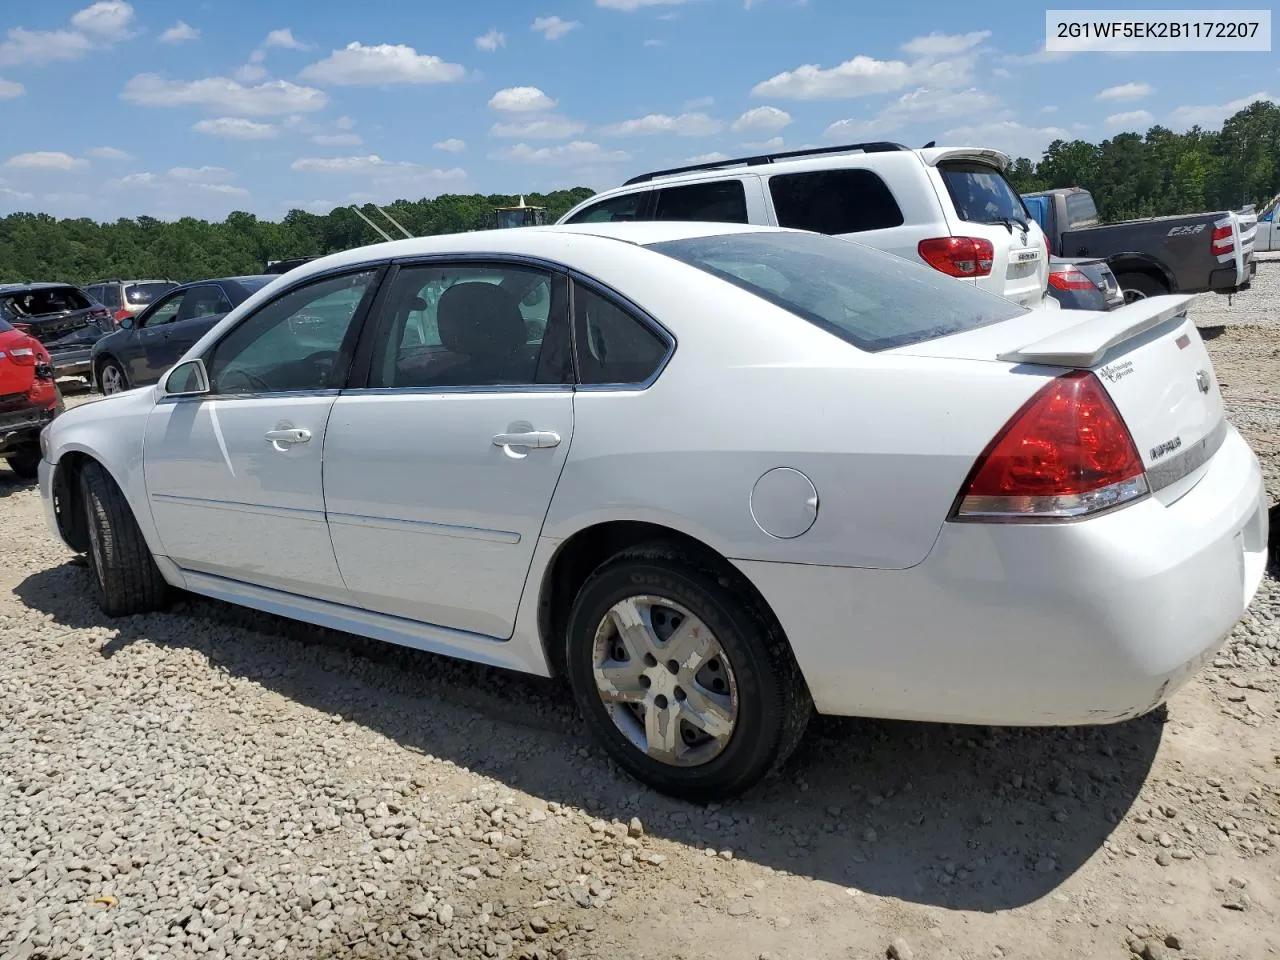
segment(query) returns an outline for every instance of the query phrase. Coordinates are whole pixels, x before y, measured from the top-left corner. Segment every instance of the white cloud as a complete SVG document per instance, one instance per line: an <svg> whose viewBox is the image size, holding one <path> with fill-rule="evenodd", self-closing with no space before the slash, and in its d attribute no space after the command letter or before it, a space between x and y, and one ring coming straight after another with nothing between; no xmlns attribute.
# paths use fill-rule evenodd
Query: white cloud
<svg viewBox="0 0 1280 960"><path fill-rule="evenodd" d="M778 108L770 106L761 106L745 111L731 126L732 131L740 133L775 133L783 129L793 121L790 114Z"/></svg>
<svg viewBox="0 0 1280 960"><path fill-rule="evenodd" d="M0 79L0 100L16 98L22 96L26 90L21 83Z"/></svg>
<svg viewBox="0 0 1280 960"><path fill-rule="evenodd" d="M1002 67L992 69L992 76L1002 79L1010 79L1013 75L1011 71Z"/></svg>
<svg viewBox="0 0 1280 960"><path fill-rule="evenodd" d="M763 151L776 151L782 149L785 144L782 136L776 136L765 141L749 142L743 143L742 146L748 149Z"/></svg>
<svg viewBox="0 0 1280 960"><path fill-rule="evenodd" d="M858 142L868 138L874 138L893 131L896 127L887 128L882 121L847 118L832 123L825 129L824 134L825 139L852 142Z"/></svg>
<svg viewBox="0 0 1280 960"><path fill-rule="evenodd" d="M912 124L929 124L978 113L990 113L1000 106L1000 99L975 88L955 90L920 87L889 102L871 119L844 119L831 124L825 131L825 138L856 141L868 137L882 137Z"/></svg>
<svg viewBox="0 0 1280 960"><path fill-rule="evenodd" d="M682 112L696 112L705 110L711 107L715 104L715 99L711 96L703 96L685 102L682 106Z"/></svg>
<svg viewBox="0 0 1280 960"><path fill-rule="evenodd" d="M24 191L15 190L11 188L0 186L0 199L6 199L16 202L23 202L32 200L36 197L34 194Z"/></svg>
<svg viewBox="0 0 1280 960"><path fill-rule="evenodd" d="M566 144L540 148L534 148L522 142L499 151L493 156L497 158L523 162L553 164L614 163L630 161L631 155L623 151L606 151L598 144L588 141L573 141Z"/></svg>
<svg viewBox="0 0 1280 960"><path fill-rule="evenodd" d="M531 30L542 33L546 40L557 40L573 30L581 26L580 22L572 20L567 21L558 16L537 17L531 25Z"/></svg>
<svg viewBox="0 0 1280 960"><path fill-rule="evenodd" d="M226 168L217 166L203 166L198 168L184 167L173 167L166 173L170 179L192 183L224 183L234 178L234 174Z"/></svg>
<svg viewBox="0 0 1280 960"><path fill-rule="evenodd" d="M71 26L77 30L110 41L122 40L129 36L129 28L134 16L134 9L130 4L121 0L101 0L75 13L71 19Z"/></svg>
<svg viewBox="0 0 1280 960"><path fill-rule="evenodd" d="M18 170L66 172L82 168L87 165L87 161L72 156L64 152L46 151L39 151L14 155L5 162L5 167Z"/></svg>
<svg viewBox="0 0 1280 960"><path fill-rule="evenodd" d="M489 107L495 110L505 112L535 112L553 109L559 102L550 97L537 87L527 86L505 88L498 91L488 102Z"/></svg>
<svg viewBox="0 0 1280 960"><path fill-rule="evenodd" d="M351 117L343 115L337 118L334 122L335 127L342 130L349 130L354 128L355 122Z"/></svg>
<svg viewBox="0 0 1280 960"><path fill-rule="evenodd" d="M709 136L719 132L724 128L721 122L701 113L685 113L674 117L663 114L651 114L644 117L625 121L605 128L604 133L616 136L627 136L665 134L674 134L682 136Z"/></svg>
<svg viewBox="0 0 1280 960"><path fill-rule="evenodd" d="M255 63L250 63L240 66L235 70L233 75L234 79L242 83L254 83L266 77L268 72L265 68Z"/></svg>
<svg viewBox="0 0 1280 960"><path fill-rule="evenodd" d="M231 196L249 196L249 191L245 188L223 183L205 183L197 182L187 185L192 188L209 193Z"/></svg>
<svg viewBox="0 0 1280 960"><path fill-rule="evenodd" d="M86 55L95 48L95 41L82 33L64 30L46 31L30 31L18 26L7 30L7 39L0 43L0 66L18 65L30 62L40 63L76 60Z"/></svg>
<svg viewBox="0 0 1280 960"><path fill-rule="evenodd" d="M1186 129L1195 126L1211 128L1220 126L1230 116L1258 101L1280 102L1277 97L1266 92L1257 92L1222 104L1193 106L1186 105L1177 107L1170 115L1170 122L1174 127Z"/></svg>
<svg viewBox="0 0 1280 960"><path fill-rule="evenodd" d="M282 28L270 31L264 41L263 46L269 48L276 48L298 50L306 50L311 48L294 37L290 28Z"/></svg>
<svg viewBox="0 0 1280 960"><path fill-rule="evenodd" d="M756 85L751 93L758 97L777 97L801 100L844 99L895 91L914 84L922 84L954 87L970 81L977 55L971 53L948 60L923 60L911 63L899 60L882 60L860 55L828 70L813 64L803 65L791 71L786 71Z"/></svg>
<svg viewBox="0 0 1280 960"><path fill-rule="evenodd" d="M375 154L356 156L325 158L299 158L290 165L294 171L322 173L372 176L376 182L385 182L409 180L420 181L439 181L444 182L465 180L467 175L461 168L443 169L430 169L408 161L388 161Z"/></svg>
<svg viewBox="0 0 1280 960"><path fill-rule="evenodd" d="M139 74L128 81L121 95L122 99L141 105L158 107L197 106L220 112L253 116L266 116L320 110L328 104L328 97L323 91L282 80L273 81L254 86L245 86L230 78L212 77L194 81L170 81L156 74Z"/></svg>
<svg viewBox="0 0 1280 960"><path fill-rule="evenodd" d="M109 161L126 161L134 159L132 155L120 149L109 146L93 147L86 151L89 156L98 159Z"/></svg>
<svg viewBox="0 0 1280 960"><path fill-rule="evenodd" d="M730 159L727 154L717 151L695 155L684 159L681 163L690 165L695 164L724 162Z"/></svg>
<svg viewBox="0 0 1280 960"><path fill-rule="evenodd" d="M952 35L933 32L925 36L916 37L902 45L901 49L913 55L930 57L955 55L968 51L991 36L991 31L986 30Z"/></svg>
<svg viewBox="0 0 1280 960"><path fill-rule="evenodd" d="M333 51L330 56L306 67L300 73L301 78L317 82L345 86L372 86L397 83L429 84L454 82L463 79L466 70L460 65L447 62L437 56L417 53L415 49L406 45L381 44L366 46L358 42L352 42L342 49Z"/></svg>
<svg viewBox="0 0 1280 960"><path fill-rule="evenodd" d="M513 139L527 138L546 139L561 139L573 136L584 131L586 126L578 122L562 116L552 114L523 121L495 124L489 132L495 136Z"/></svg>
<svg viewBox="0 0 1280 960"><path fill-rule="evenodd" d="M684 4L688 0L595 0L597 7L601 8L632 12L642 8L661 6L672 6Z"/></svg>
<svg viewBox="0 0 1280 960"><path fill-rule="evenodd" d="M1131 82L1102 89L1094 98L1099 101L1116 101L1140 99L1149 95L1154 92L1154 88L1146 82Z"/></svg>
<svg viewBox="0 0 1280 960"><path fill-rule="evenodd" d="M501 47L505 47L506 43L506 35L496 29L491 29L481 36L475 38L474 43L477 49L487 52L494 52Z"/></svg>
<svg viewBox="0 0 1280 960"><path fill-rule="evenodd" d="M157 176L153 173L149 172L139 172L122 177L112 182L113 186L136 187L142 187L156 185L158 180Z"/></svg>
<svg viewBox="0 0 1280 960"><path fill-rule="evenodd" d="M1059 108L1057 105L1046 105L1041 108L1040 112L1046 114L1052 114L1058 112Z"/></svg>
<svg viewBox="0 0 1280 960"><path fill-rule="evenodd" d="M333 146L357 146L363 143L362 136L351 132L341 132L328 134L322 133L313 135L310 141L318 145Z"/></svg>
<svg viewBox="0 0 1280 960"><path fill-rule="evenodd" d="M1028 127L1011 120L994 121L945 130L939 138L939 142L960 145L974 145L988 147L1003 151L1013 157L1028 157L1037 160L1051 141L1058 139L1070 139L1069 132L1059 127L1046 127L1040 128Z"/></svg>
<svg viewBox="0 0 1280 960"><path fill-rule="evenodd" d="M180 20L162 32L159 37L160 42L174 44L197 40L200 36L200 30L191 26L184 21Z"/></svg>
<svg viewBox="0 0 1280 960"><path fill-rule="evenodd" d="M464 151L466 147L465 141L457 138L452 138L433 144L433 148L442 151L452 153L458 153Z"/></svg>
<svg viewBox="0 0 1280 960"><path fill-rule="evenodd" d="M1132 128L1140 127L1145 128L1151 125L1154 120L1154 115L1146 110L1136 110L1113 114L1106 117L1105 121L1108 126Z"/></svg>
<svg viewBox="0 0 1280 960"><path fill-rule="evenodd" d="M1076 51L1049 51L1042 45L1038 50L1030 54L1022 55L1005 55L1004 61L1015 64L1038 64L1061 61L1075 55Z"/></svg>
<svg viewBox="0 0 1280 960"><path fill-rule="evenodd" d="M218 118L202 120L193 125L192 130L207 135L242 141L271 139L278 135L278 129L271 124L235 117Z"/></svg>

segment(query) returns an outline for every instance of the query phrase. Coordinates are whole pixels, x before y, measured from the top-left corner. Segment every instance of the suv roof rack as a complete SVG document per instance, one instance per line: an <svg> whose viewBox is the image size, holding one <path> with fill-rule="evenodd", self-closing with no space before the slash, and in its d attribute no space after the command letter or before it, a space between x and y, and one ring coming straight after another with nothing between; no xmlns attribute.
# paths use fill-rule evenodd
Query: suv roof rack
<svg viewBox="0 0 1280 960"><path fill-rule="evenodd" d="M751 166L765 165L781 161L806 157L855 152L874 153L902 151L911 149L900 143L888 141L874 141L829 147L804 149L721 160L678 167L641 174L624 182L623 187L683 173L724 168L740 165Z"/></svg>

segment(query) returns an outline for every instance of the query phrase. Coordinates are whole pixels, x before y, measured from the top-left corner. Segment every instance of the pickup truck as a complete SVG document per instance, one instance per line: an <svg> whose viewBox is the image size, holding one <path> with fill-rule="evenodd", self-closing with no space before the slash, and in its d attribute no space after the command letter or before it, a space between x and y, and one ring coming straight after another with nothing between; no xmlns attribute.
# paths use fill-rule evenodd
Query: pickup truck
<svg viewBox="0 0 1280 960"><path fill-rule="evenodd" d="M1249 287L1257 265L1253 261L1253 242L1257 227L1253 217L1226 211L1101 223L1091 193L1077 186L1021 195L1027 208L1047 237L1052 255L1069 258L1090 257L1105 259L1118 280L1126 301L1173 293L1190 294L1211 291L1227 295Z"/></svg>

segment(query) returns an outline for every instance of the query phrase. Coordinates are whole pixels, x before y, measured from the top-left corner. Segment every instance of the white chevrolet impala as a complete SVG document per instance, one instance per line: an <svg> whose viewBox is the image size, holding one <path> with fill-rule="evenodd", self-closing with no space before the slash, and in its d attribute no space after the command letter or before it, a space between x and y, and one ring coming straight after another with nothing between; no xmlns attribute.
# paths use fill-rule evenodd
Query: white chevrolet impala
<svg viewBox="0 0 1280 960"><path fill-rule="evenodd" d="M408 240L334 254L282 276L229 314L159 382L66 412L44 432L40 485L54 530L87 559L106 615L159 609L171 587L375 638L536 674L565 674L588 726L626 770L659 790L702 801L743 791L786 760L813 713L1005 725L1096 724L1137 716L1165 701L1219 646L1249 603L1266 568L1267 514L1259 462L1227 419L1208 355L1181 297L1153 297L1106 314L1026 309L920 266L844 240L791 231L686 222L539 227Z"/></svg>

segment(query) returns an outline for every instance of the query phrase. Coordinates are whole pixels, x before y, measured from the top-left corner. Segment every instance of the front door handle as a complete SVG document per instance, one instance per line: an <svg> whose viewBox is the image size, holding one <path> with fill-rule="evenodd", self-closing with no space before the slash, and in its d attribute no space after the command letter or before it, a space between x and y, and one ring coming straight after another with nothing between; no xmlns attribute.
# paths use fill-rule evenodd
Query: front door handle
<svg viewBox="0 0 1280 960"><path fill-rule="evenodd" d="M278 450L283 451L289 445L305 443L311 439L311 431L304 428L285 428L268 431L265 435L265 440L270 443Z"/></svg>
<svg viewBox="0 0 1280 960"><path fill-rule="evenodd" d="M543 449L556 447L560 444L561 438L559 434L553 431L529 431L525 432L501 433L493 436L493 444L502 447L519 447Z"/></svg>

